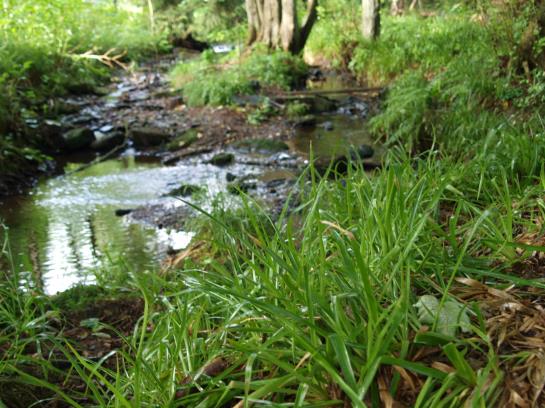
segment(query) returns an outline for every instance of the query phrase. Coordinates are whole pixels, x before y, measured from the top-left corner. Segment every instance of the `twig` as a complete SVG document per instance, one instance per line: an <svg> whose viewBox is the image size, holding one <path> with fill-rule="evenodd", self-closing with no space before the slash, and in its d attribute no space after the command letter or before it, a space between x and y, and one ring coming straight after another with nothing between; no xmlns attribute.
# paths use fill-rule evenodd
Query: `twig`
<svg viewBox="0 0 545 408"><path fill-rule="evenodd" d="M114 155L120 150L126 146L126 138L123 143L115 147L107 153L96 158L90 162L83 165L73 170L66 173L65 172L65 176L74 174L75 173L82 171L99 163L108 159Z"/></svg>
<svg viewBox="0 0 545 408"><path fill-rule="evenodd" d="M128 53L125 51L116 55L111 55L117 50L113 49L109 49L106 53L102 54L94 54L92 50L90 50L82 54L70 54L69 56L76 59L86 59L95 60L100 62L112 68L115 66L118 66L127 71L129 67L120 60Z"/></svg>
<svg viewBox="0 0 545 408"><path fill-rule="evenodd" d="M383 90L383 87L364 87L360 88L354 87L356 88L348 88L333 90L307 90L287 92L278 94L277 97L283 98L281 97L312 95L332 94L355 93L366 93L379 92Z"/></svg>

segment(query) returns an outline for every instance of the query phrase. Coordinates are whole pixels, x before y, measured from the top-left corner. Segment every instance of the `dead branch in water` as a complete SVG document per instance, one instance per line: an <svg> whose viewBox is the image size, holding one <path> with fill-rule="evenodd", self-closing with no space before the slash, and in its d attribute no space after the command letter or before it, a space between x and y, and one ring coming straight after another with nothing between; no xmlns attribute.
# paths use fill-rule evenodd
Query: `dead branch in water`
<svg viewBox="0 0 545 408"><path fill-rule="evenodd" d="M385 88L381 87L355 87L353 88L347 88L331 90L306 90L286 92L278 94L279 97L299 96L312 95L342 94L363 93L367 93L380 92Z"/></svg>

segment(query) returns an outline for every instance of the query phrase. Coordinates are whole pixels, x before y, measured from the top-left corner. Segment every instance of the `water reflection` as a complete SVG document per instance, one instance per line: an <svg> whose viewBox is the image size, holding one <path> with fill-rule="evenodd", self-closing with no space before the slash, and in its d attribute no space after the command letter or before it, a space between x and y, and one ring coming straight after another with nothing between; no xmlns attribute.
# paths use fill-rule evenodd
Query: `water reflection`
<svg viewBox="0 0 545 408"><path fill-rule="evenodd" d="M31 196L13 197L0 203L0 216L9 228L10 245L14 263L24 278L23 284L39 289L50 295L68 289L76 283L92 283L95 279L94 272L121 258L131 267L142 269L153 267L169 248L181 249L188 244L193 234L182 231L158 230L149 226L131 223L115 215L115 209L135 207L149 202L175 200L170 198L161 198L161 195L193 173L194 167L183 166L166 168L153 163L136 161L133 156L107 161L71 175L48 180L39 185ZM205 181L215 189L214 177ZM215 177L219 181L223 175L219 174Z"/></svg>

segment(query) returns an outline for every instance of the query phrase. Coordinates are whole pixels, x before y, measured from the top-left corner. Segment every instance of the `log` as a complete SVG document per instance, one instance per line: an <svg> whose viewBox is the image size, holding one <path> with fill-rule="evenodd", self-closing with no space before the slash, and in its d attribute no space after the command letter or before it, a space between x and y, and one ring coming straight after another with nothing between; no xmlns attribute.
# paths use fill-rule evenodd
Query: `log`
<svg viewBox="0 0 545 408"><path fill-rule="evenodd" d="M369 93L380 92L385 89L382 87L356 87L352 88L346 88L334 90L306 90L286 92L277 94L278 97L283 98L294 96L317 95L345 94L360 93Z"/></svg>

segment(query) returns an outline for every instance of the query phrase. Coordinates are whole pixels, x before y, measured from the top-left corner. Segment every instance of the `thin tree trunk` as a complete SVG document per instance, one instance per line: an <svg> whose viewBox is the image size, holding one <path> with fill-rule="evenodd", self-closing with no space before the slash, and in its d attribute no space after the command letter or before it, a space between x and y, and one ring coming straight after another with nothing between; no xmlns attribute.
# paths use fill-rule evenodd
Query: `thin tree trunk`
<svg viewBox="0 0 545 408"><path fill-rule="evenodd" d="M257 40L260 23L260 17L258 11L258 6L256 0L245 0L248 23L248 36L247 43L250 44L254 43Z"/></svg>
<svg viewBox="0 0 545 408"><path fill-rule="evenodd" d="M379 0L362 0L362 34L365 39L371 40L375 39L379 36L380 32L380 7Z"/></svg>
<svg viewBox="0 0 545 408"><path fill-rule="evenodd" d="M298 43L298 48L297 52L301 52L303 49L307 41L313 26L317 19L318 15L317 8L318 4L318 0L308 0L307 7L307 12L305 17L300 31Z"/></svg>
<svg viewBox="0 0 545 408"><path fill-rule="evenodd" d="M404 11L405 7L405 1L403 0L392 0L390 9L391 15L396 16L402 15Z"/></svg>
<svg viewBox="0 0 545 408"><path fill-rule="evenodd" d="M149 15L150 23L150 29L152 33L154 33L155 27L154 14L154 10L152 0L147 0L148 11Z"/></svg>

